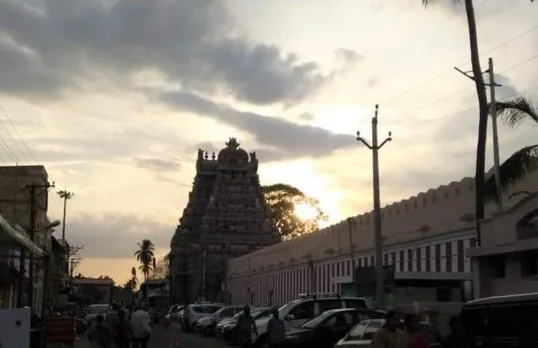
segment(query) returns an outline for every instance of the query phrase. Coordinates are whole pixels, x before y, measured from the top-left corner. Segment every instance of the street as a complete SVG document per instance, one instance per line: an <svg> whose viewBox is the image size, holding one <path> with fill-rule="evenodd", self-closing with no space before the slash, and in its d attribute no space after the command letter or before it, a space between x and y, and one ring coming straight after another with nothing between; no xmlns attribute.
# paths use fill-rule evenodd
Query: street
<svg viewBox="0 0 538 348"><path fill-rule="evenodd" d="M184 348L219 348L230 347L224 341L213 338L201 336L202 335L191 333L182 333L181 335L179 347ZM154 325L152 335L149 344L149 348L170 348L168 337L168 334L164 328L160 325ZM76 342L75 348L92 348L86 340L82 339Z"/></svg>

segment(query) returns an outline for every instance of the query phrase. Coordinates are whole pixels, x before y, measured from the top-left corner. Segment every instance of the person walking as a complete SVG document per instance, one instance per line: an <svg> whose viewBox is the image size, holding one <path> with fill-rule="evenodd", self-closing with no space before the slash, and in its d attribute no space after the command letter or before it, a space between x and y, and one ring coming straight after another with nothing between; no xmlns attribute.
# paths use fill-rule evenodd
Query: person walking
<svg viewBox="0 0 538 348"><path fill-rule="evenodd" d="M415 314L407 314L404 318L404 322L405 330L408 336L409 340L409 348L429 348L429 344L425 336L419 331L418 322L418 316Z"/></svg>
<svg viewBox="0 0 538 348"><path fill-rule="evenodd" d="M179 347L179 337L181 330L181 320L178 314L176 313L172 313L170 317L169 327L168 327L170 335L170 348L175 348Z"/></svg>
<svg viewBox="0 0 538 348"><path fill-rule="evenodd" d="M387 314L386 321L384 325L375 335L371 345L372 348L408 348L409 340L407 336L400 328L401 314L395 311L389 311Z"/></svg>
<svg viewBox="0 0 538 348"><path fill-rule="evenodd" d="M239 316L236 327L238 335L238 339L240 347L247 348L251 347L252 343L252 335L253 331L257 336L258 334L257 327L256 327L254 319L251 314L251 310L248 305L243 308L243 313Z"/></svg>
<svg viewBox="0 0 538 348"><path fill-rule="evenodd" d="M283 346L285 342L285 336L286 330L284 321L279 317L279 312L277 308L272 308L272 317L268 323L267 330L269 346L271 348L279 348Z"/></svg>
<svg viewBox="0 0 538 348"><path fill-rule="evenodd" d="M133 343L133 348L147 348L150 336L152 331L150 324L151 320L149 314L140 305L135 312L131 316L131 327L133 334L134 338Z"/></svg>
<svg viewBox="0 0 538 348"><path fill-rule="evenodd" d="M95 321L92 325L88 330L87 337L90 342L90 346L93 348L112 348L112 343L113 339L111 334L110 329L105 320L104 316L100 314L96 317Z"/></svg>
<svg viewBox="0 0 538 348"><path fill-rule="evenodd" d="M130 342L133 338L131 328L129 323L126 319L126 314L124 310L120 308L117 312L118 314L118 319L113 328L114 340L116 348L129 348Z"/></svg>

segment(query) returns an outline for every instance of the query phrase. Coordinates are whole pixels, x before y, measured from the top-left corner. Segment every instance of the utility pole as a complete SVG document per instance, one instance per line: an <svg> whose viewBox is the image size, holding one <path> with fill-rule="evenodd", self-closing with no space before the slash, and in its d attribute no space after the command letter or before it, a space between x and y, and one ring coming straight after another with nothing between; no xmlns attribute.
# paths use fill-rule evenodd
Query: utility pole
<svg viewBox="0 0 538 348"><path fill-rule="evenodd" d="M355 270L354 250L353 237L353 226L355 225L355 221L351 217L347 219L348 226L349 240L350 249L351 269L351 273L354 274Z"/></svg>
<svg viewBox="0 0 538 348"><path fill-rule="evenodd" d="M74 195L74 193L73 192L69 192L65 190L62 190L57 192L57 193L63 201L63 211L62 232L62 239L61 237L62 242L62 246L66 245L65 244L66 221L66 214L67 200L71 199Z"/></svg>
<svg viewBox="0 0 538 348"><path fill-rule="evenodd" d="M45 184L33 184L26 186L30 191L30 219L29 223L30 229L29 233L30 235L30 239L33 243L35 240L36 227L37 219L37 189L40 188L47 190L52 187L54 187L54 184L47 183ZM33 255L29 255L29 283L28 300L28 304L31 309L34 309L34 299L35 267ZM21 258L21 263L26 261Z"/></svg>
<svg viewBox="0 0 538 348"><path fill-rule="evenodd" d="M501 87L502 85L496 83L494 76L493 60L489 57L489 68L484 73L489 73L489 83L485 83L485 86L490 87L490 114L492 118L493 151L494 163L494 170L496 191L497 205L498 210L502 211L502 193L500 181L499 145L498 138L497 116L495 92L495 87ZM454 69L475 82L475 77L470 75L471 71L466 72L456 67ZM478 235L476 239L481 239Z"/></svg>
<svg viewBox="0 0 538 348"><path fill-rule="evenodd" d="M372 151L373 179L373 197L374 215L375 269L375 300L380 308L384 308L385 299L384 296L384 287L383 258L383 241L381 219L380 194L379 169L379 165L378 152L386 143L392 140L391 132L388 133L388 137L380 144L378 142L378 111L379 107L376 103L374 116L372 119L372 144L370 145L365 139L361 137L358 130L356 140L361 142Z"/></svg>
<svg viewBox="0 0 538 348"><path fill-rule="evenodd" d="M201 283L202 291L202 300L205 301L206 299L206 276L207 278L206 271L207 273L206 266L206 261L207 257L206 252L204 249L202 252L202 270L201 268L202 274L202 285Z"/></svg>
<svg viewBox="0 0 538 348"><path fill-rule="evenodd" d="M490 97L490 112L492 120L493 153L494 163L494 170L496 190L497 200L497 207L498 211L502 211L502 196L500 174L499 144L498 136L496 103L495 90L496 86L494 74L494 70L493 59L489 57L489 70L488 68L489 75Z"/></svg>

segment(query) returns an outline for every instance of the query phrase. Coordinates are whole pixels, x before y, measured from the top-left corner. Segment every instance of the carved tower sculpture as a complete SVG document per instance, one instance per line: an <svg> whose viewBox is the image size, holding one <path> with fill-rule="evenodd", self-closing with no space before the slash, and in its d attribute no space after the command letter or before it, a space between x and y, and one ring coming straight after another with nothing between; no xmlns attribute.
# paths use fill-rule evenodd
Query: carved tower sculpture
<svg viewBox="0 0 538 348"><path fill-rule="evenodd" d="M240 145L235 138L230 138L225 147L215 156L214 152L210 157L207 152L199 149L196 165L196 174L188 202L171 242L171 268L172 288L176 302L191 301L201 298L213 300L222 300L222 286L226 281L225 277L227 261L280 241L276 228L268 213L262 193L257 172L258 162L255 152L248 154Z"/></svg>

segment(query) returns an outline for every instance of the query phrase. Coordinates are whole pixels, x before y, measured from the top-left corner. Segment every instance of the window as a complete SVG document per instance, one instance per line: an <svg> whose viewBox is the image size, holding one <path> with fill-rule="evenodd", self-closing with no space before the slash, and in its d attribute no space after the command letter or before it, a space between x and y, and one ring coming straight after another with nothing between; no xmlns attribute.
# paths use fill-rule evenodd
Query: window
<svg viewBox="0 0 538 348"><path fill-rule="evenodd" d="M352 324L353 320L351 313L337 313L326 320L323 326L327 328L341 328L350 327Z"/></svg>
<svg viewBox="0 0 538 348"><path fill-rule="evenodd" d="M234 308L226 308L221 311L220 310L219 316L220 318L224 318L231 317L234 315Z"/></svg>
<svg viewBox="0 0 538 348"><path fill-rule="evenodd" d="M373 311L356 312L354 313L356 317L356 321L354 322L359 322L370 319L385 319L385 315L386 316L383 312L372 310Z"/></svg>
<svg viewBox="0 0 538 348"><path fill-rule="evenodd" d="M494 256L491 263L492 269L492 277L495 278L505 278L506 274L505 260L503 256Z"/></svg>
<svg viewBox="0 0 538 348"><path fill-rule="evenodd" d="M342 307L341 302L340 300L336 299L329 299L325 300L320 300L318 301L319 309L319 313L320 313L333 309L338 309Z"/></svg>
<svg viewBox="0 0 538 348"><path fill-rule="evenodd" d="M346 309L347 308L353 308L360 309L367 308L365 301L361 299L347 299L345 300L344 300Z"/></svg>
<svg viewBox="0 0 538 348"><path fill-rule="evenodd" d="M367 323L363 322L362 322L358 324L353 328L351 329L348 335L347 340L359 340L363 335L367 327Z"/></svg>
<svg viewBox="0 0 538 348"><path fill-rule="evenodd" d="M381 323L379 322L371 322L366 329L362 338L364 340L371 340L373 339L375 334L381 327Z"/></svg>
<svg viewBox="0 0 538 348"><path fill-rule="evenodd" d="M289 315L292 315L295 320L303 320L312 318L314 315L314 302L312 301L307 301L309 302L304 302L296 305L295 307L290 310Z"/></svg>
<svg viewBox="0 0 538 348"><path fill-rule="evenodd" d="M538 254L534 252L526 252L521 254L520 262L521 270L521 277L528 277L537 276L538 274Z"/></svg>

